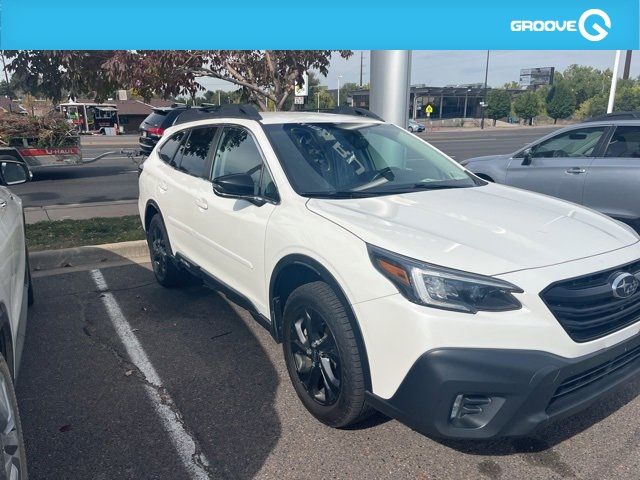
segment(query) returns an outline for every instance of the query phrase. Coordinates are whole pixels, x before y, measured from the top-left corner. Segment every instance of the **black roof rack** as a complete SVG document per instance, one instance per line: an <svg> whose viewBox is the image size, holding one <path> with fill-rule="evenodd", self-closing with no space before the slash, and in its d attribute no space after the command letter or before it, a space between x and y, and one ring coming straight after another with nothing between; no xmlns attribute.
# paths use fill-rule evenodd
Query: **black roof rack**
<svg viewBox="0 0 640 480"><path fill-rule="evenodd" d="M174 124L175 125L188 122L213 118L220 118L224 117L249 119L254 120L261 120L262 117L258 111L253 105L245 104L225 104L225 105L201 107L189 109L179 115Z"/></svg>
<svg viewBox="0 0 640 480"><path fill-rule="evenodd" d="M593 117L589 119L585 120L585 122L607 121L612 120L629 120L640 119L640 112L628 111L618 111L620 112L615 112L601 115Z"/></svg>
<svg viewBox="0 0 640 480"><path fill-rule="evenodd" d="M381 117L370 111L366 109L357 107L342 106L333 108L329 113L347 115L356 116L360 116L374 119L384 121Z"/></svg>

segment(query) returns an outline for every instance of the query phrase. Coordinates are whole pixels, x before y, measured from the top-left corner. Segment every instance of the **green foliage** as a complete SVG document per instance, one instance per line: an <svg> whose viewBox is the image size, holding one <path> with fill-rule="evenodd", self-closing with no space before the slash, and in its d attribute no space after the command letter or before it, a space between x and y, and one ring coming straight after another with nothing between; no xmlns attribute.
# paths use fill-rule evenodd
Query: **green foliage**
<svg viewBox="0 0 640 480"><path fill-rule="evenodd" d="M541 104L539 96L534 92L528 91L518 95L515 99L513 103L514 112L521 118L527 121L531 126L533 118L539 114L541 110Z"/></svg>
<svg viewBox="0 0 640 480"><path fill-rule="evenodd" d="M562 74L563 80L575 95L576 99L576 104L580 105L585 101L605 91L610 84L612 73L608 69L604 71L588 66L582 66L573 64L566 69Z"/></svg>
<svg viewBox="0 0 640 480"><path fill-rule="evenodd" d="M564 80L556 83L550 88L546 97L546 111L549 116L554 119L554 124L559 119L564 119L570 117L576 109L576 97Z"/></svg>
<svg viewBox="0 0 640 480"><path fill-rule="evenodd" d="M509 115L511 110L511 96L506 90L500 89L492 89L487 96L487 103L486 114L488 118L493 119L495 125L497 119L505 117Z"/></svg>

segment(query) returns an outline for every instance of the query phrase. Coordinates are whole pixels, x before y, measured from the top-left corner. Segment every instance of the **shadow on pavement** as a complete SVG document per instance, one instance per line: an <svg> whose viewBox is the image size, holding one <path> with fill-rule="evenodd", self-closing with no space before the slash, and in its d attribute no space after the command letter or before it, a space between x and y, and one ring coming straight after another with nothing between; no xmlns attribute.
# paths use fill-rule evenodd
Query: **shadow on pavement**
<svg viewBox="0 0 640 480"><path fill-rule="evenodd" d="M145 379L129 358L116 332L88 270L35 279L36 303L30 311L18 393L32 478L150 479L155 478L179 479L188 477L145 392ZM101 269L111 292L182 416L181 420L208 459L213 478L253 479L280 437L282 427L273 405L279 382L277 372L257 339L239 315L221 295L199 285L167 290L156 284L152 272L144 266L130 264L125 266Z"/></svg>

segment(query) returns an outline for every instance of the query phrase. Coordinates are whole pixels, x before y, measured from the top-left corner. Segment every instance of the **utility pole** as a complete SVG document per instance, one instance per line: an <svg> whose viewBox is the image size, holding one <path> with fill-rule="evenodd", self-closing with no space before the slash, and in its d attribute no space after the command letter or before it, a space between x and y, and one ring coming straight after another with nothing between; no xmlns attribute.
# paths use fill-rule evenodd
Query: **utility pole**
<svg viewBox="0 0 640 480"><path fill-rule="evenodd" d="M489 58L490 50L487 50L486 63L485 73L484 86L483 102L482 111L481 125L481 129L484 129L485 119L486 106L487 90L488 73L489 63Z"/></svg>
<svg viewBox="0 0 640 480"><path fill-rule="evenodd" d="M410 86L411 70L411 50L372 50L370 56L370 110L385 119L385 121L396 124L402 128L406 128L409 115Z"/></svg>
<svg viewBox="0 0 640 480"><path fill-rule="evenodd" d="M222 105L221 104L221 93L219 89L218 91L218 106Z"/></svg>
<svg viewBox="0 0 640 480"><path fill-rule="evenodd" d="M618 77L619 67L621 52L620 50L616 50L613 72L612 76L610 93L609 98L608 104L607 113L612 113L614 108L617 83Z"/></svg>
<svg viewBox="0 0 640 480"><path fill-rule="evenodd" d="M363 85L363 51L361 51L360 56L360 73L359 86L362 87Z"/></svg>
<svg viewBox="0 0 640 480"><path fill-rule="evenodd" d="M627 50L626 53L625 64L623 74L623 79L629 79L630 73L630 69L632 54L632 50Z"/></svg>
<svg viewBox="0 0 640 480"><path fill-rule="evenodd" d="M340 80L342 77L342 75L338 75L337 79L338 83L337 96L337 107L340 107Z"/></svg>

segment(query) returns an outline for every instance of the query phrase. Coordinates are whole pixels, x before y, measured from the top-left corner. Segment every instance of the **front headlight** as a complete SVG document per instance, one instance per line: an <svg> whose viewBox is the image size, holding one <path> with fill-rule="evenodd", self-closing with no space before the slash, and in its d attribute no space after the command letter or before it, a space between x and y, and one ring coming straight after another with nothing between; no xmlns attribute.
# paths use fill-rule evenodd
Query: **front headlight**
<svg viewBox="0 0 640 480"><path fill-rule="evenodd" d="M369 255L376 269L392 282L406 298L415 303L436 308L472 313L479 311L505 311L521 309L522 305L512 294L524 292L520 288L508 282L494 278L433 265L418 261L368 244Z"/></svg>

